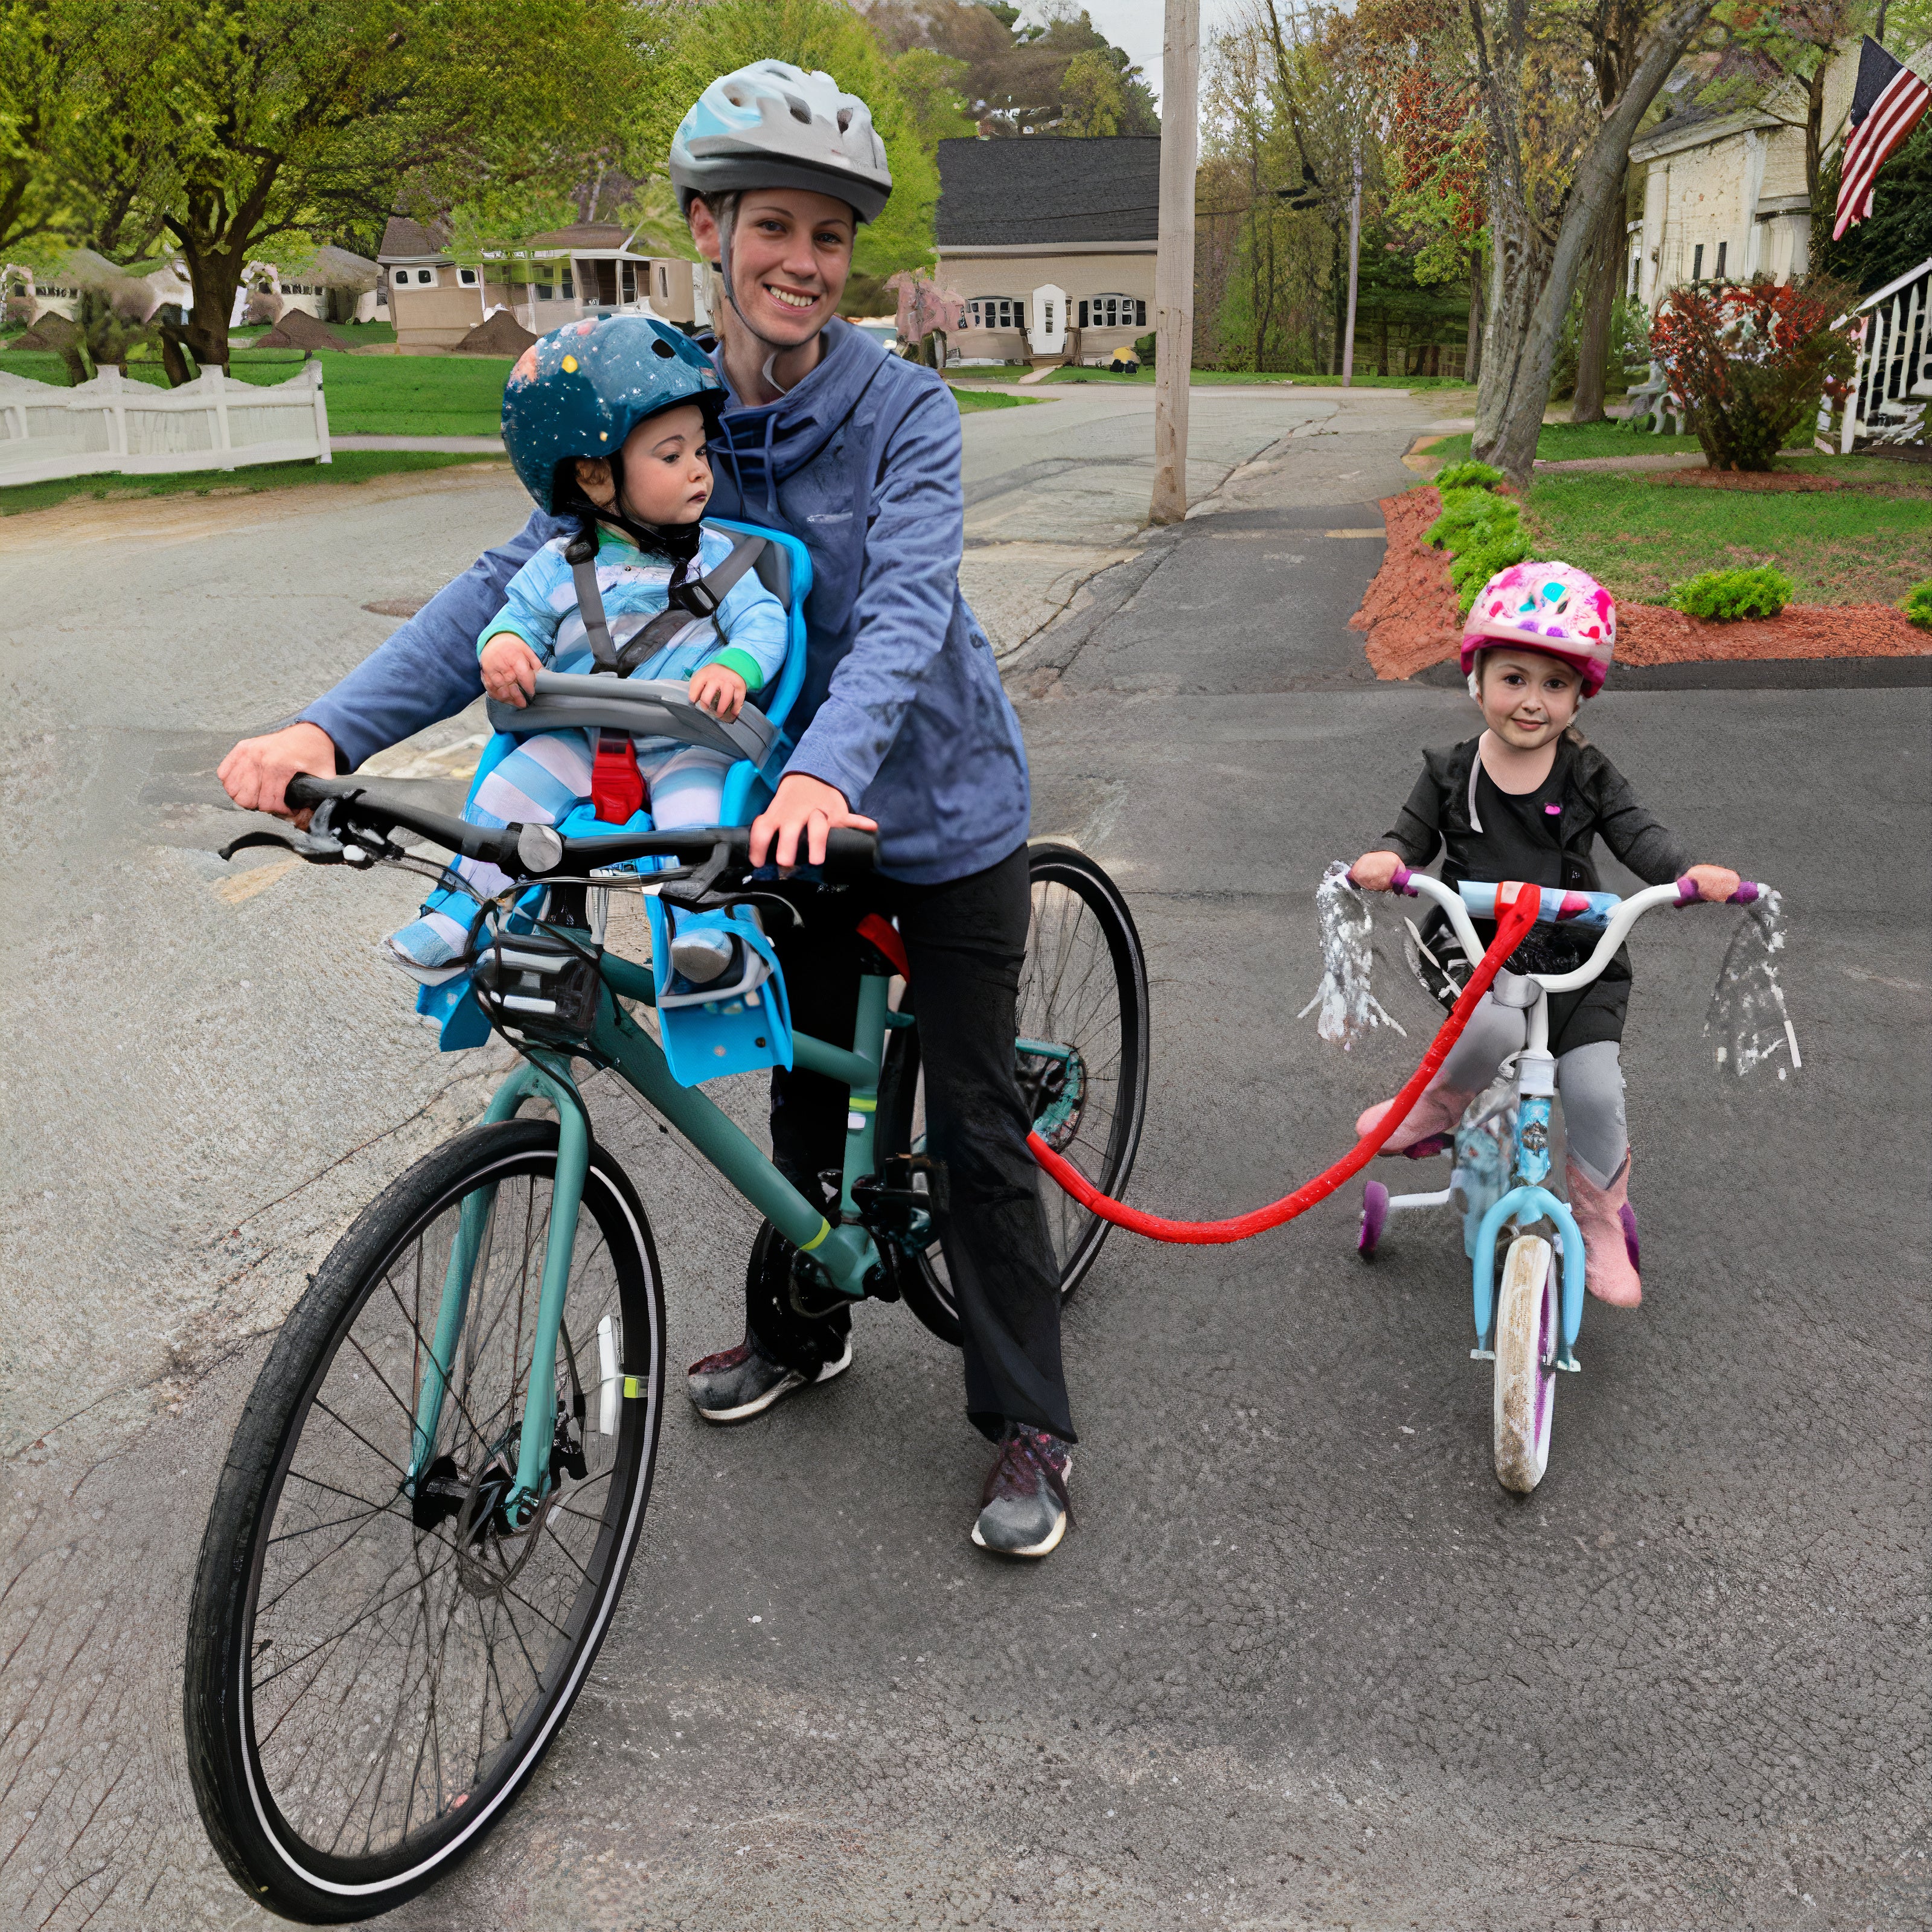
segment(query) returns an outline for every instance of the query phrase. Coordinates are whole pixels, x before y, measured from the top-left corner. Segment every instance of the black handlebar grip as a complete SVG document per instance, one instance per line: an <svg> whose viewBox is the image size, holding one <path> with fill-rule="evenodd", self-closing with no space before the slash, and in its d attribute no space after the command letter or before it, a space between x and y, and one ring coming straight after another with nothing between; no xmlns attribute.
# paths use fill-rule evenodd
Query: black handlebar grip
<svg viewBox="0 0 1932 1932"><path fill-rule="evenodd" d="M828 832L826 863L823 870L826 878L842 881L860 880L876 871L878 862L878 842L875 834L850 828L833 828Z"/></svg>
<svg viewBox="0 0 1932 1932"><path fill-rule="evenodd" d="M308 773L297 773L289 781L285 790L285 803L290 810L310 809L320 806L328 794L321 790L317 780Z"/></svg>

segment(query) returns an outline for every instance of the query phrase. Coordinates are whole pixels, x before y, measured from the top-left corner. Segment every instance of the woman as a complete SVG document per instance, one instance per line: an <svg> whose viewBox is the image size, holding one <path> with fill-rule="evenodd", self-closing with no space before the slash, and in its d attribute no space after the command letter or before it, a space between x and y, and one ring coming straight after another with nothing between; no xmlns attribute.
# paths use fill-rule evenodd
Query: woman
<svg viewBox="0 0 1932 1932"><path fill-rule="evenodd" d="M972 1532L976 1544L1010 1556L1044 1556L1064 1535L1072 1425L1060 1358L1058 1288L1014 1074L1015 1002L1029 920L1028 768L1021 735L986 638L958 587L964 518L958 409L934 374L896 358L837 317L858 225L878 215L892 188L885 154L865 104L823 75L767 60L715 81L680 124L670 164L694 243L722 280L715 362L730 392L713 453L716 514L788 531L808 545L813 562L806 682L790 722L799 737L770 808L753 826L754 860L820 860L831 827L877 829L881 867L871 903L898 920L920 1016L930 1150L946 1172L940 1223L960 1310L968 1416L999 1448ZM296 771L335 772L471 703L479 693L475 640L518 567L561 527L538 512L514 541L487 554L291 726L231 751L220 776L238 806L277 812ZM748 1278L744 1336L690 1371L692 1399L708 1420L744 1420L841 1372L851 1361L849 1308L807 1320L788 1295L788 1250ZM844 1091L819 1076L778 1072L772 1082L774 1159L806 1196L825 1204L818 1177L842 1161ZM814 927L780 942L794 1024L822 1037L849 1037L856 1004L856 941Z"/></svg>

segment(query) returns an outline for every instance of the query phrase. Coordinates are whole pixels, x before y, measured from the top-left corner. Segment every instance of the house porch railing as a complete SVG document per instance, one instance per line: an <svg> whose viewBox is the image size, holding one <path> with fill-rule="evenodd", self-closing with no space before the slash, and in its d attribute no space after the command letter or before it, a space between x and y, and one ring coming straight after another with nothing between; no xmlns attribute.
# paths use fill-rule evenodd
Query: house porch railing
<svg viewBox="0 0 1932 1932"><path fill-rule="evenodd" d="M1927 405L1932 399L1932 260L1928 260L1862 303L1858 310L1861 337L1856 375L1838 429L1838 448L1847 453L1860 444L1898 445L1925 443ZM1820 411L1820 433L1830 431L1829 411Z"/></svg>

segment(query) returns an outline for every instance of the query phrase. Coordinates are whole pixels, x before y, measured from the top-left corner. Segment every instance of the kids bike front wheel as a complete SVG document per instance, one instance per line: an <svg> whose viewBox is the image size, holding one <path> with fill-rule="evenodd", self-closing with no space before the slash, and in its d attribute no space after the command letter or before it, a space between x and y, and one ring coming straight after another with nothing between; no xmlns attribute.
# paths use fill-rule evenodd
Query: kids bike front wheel
<svg viewBox="0 0 1932 1932"><path fill-rule="evenodd" d="M554 1438L542 1495L531 1510L513 1492L558 1154L555 1122L516 1119L470 1130L415 1165L372 1204L337 1245L283 1328L256 1382L229 1453L200 1555L186 1655L184 1713L191 1776L205 1826L232 1874L258 1904L304 1923L358 1921L388 1910L435 1882L486 1836L555 1738L604 1636L643 1526L661 1413L664 1319L661 1283L648 1224L628 1180L604 1150L591 1147L555 1360Z"/></svg>
<svg viewBox="0 0 1932 1932"><path fill-rule="evenodd" d="M1550 1243L1536 1235L1518 1235L1508 1248L1496 1307L1492 1415L1494 1466L1499 1482L1512 1492L1526 1495L1538 1486L1547 1467L1556 1385L1556 1361L1560 1331L1559 1274Z"/></svg>
<svg viewBox="0 0 1932 1932"><path fill-rule="evenodd" d="M1036 1131L1102 1192L1117 1198L1127 1185L1144 1121L1148 1084L1150 1005L1144 957L1131 914L1117 887L1099 865L1073 848L1044 842L1029 848L1032 910L1016 1004L1016 1072ZM926 1130L916 1028L894 1032L880 1088L880 1151L886 1156L922 1153ZM1109 1227L1042 1177L1040 1198L1064 1301L1093 1264ZM896 1270L904 1298L919 1319L941 1339L957 1346L961 1338L956 1297L937 1228Z"/></svg>

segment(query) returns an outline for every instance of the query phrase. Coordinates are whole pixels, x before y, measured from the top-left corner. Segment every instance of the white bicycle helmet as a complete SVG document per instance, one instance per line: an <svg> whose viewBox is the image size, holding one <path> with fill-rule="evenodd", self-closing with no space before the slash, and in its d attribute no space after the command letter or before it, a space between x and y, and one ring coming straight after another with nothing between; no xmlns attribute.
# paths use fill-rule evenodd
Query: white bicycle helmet
<svg viewBox="0 0 1932 1932"><path fill-rule="evenodd" d="M712 82L682 121L670 144L669 172L687 217L693 198L758 188L795 188L834 196L850 203L860 223L876 220L890 196L892 184L886 152L864 100L840 90L831 76L774 59L755 62Z"/></svg>

